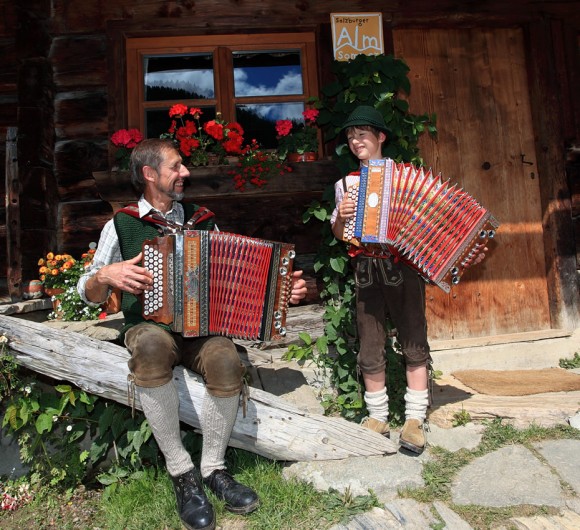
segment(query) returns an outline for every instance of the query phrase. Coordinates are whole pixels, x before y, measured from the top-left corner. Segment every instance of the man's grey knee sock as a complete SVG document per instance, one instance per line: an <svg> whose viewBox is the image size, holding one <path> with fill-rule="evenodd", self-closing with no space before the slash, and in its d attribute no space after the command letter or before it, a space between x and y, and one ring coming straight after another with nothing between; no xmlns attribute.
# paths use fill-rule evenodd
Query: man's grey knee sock
<svg viewBox="0 0 580 530"><path fill-rule="evenodd" d="M171 476L176 477L192 469L194 465L182 442L178 412L179 408L179 398L175 384L171 381L159 387L149 388L136 386L136 391L139 398L145 415L150 425L156 441L165 458L167 470Z"/></svg>
<svg viewBox="0 0 580 530"><path fill-rule="evenodd" d="M209 394L206 389L201 415L201 423L203 439L202 452L200 470L203 477L208 477L215 469L223 469L225 466L225 454L233 427L236 420L239 404L239 395L228 397L216 397Z"/></svg>

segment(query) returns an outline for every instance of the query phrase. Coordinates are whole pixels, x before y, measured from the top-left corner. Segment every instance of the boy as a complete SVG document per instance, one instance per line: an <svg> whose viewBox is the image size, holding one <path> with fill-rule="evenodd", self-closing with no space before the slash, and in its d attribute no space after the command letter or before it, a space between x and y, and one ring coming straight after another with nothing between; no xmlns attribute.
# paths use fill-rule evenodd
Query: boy
<svg viewBox="0 0 580 530"><path fill-rule="evenodd" d="M424 427L429 400L428 389L428 365L432 362L427 336L427 325L425 313L425 282L415 271L400 261L395 261L389 252L370 245L359 247L350 246L349 253L353 260L355 276L357 328L360 342L357 364L362 374L365 387L364 399L369 415L361 425L388 437L390 433L388 422L388 399L386 383L385 321L389 315L396 327L406 365L405 422L400 437L400 445L408 450L420 454L426 446ZM370 106L359 106L352 112L343 125L351 152L359 159L362 165L367 165L369 160L382 159L382 147L387 138L387 130L381 112ZM346 196L342 179L335 184L336 206L331 219L333 233L338 239L342 239L346 219L354 217L356 204ZM360 172L356 171L346 176L346 188L359 182Z"/></svg>

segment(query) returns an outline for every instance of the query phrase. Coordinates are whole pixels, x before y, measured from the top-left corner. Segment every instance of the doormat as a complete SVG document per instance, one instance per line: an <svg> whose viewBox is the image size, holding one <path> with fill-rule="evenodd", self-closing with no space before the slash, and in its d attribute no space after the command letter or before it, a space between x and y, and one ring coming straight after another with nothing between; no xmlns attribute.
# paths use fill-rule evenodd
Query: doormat
<svg viewBox="0 0 580 530"><path fill-rule="evenodd" d="M453 372L451 375L470 388L481 394L501 396L519 396L550 392L580 391L580 375L561 368L547 368L539 370L510 370L506 371L486 370L465 370Z"/></svg>

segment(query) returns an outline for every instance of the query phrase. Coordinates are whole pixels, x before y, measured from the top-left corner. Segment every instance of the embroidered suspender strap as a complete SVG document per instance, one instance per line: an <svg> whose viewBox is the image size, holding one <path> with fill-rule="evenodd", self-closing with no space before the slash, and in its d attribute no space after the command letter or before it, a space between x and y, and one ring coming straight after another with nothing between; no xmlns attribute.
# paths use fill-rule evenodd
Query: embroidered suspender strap
<svg viewBox="0 0 580 530"><path fill-rule="evenodd" d="M118 213L124 213L131 216L139 219L139 211L137 203L131 203L126 206L118 211ZM149 214L140 219L151 223L166 226L171 225L160 216L155 214Z"/></svg>
<svg viewBox="0 0 580 530"><path fill-rule="evenodd" d="M196 224L208 220L216 215L206 207L199 207L199 208L184 227L168 221L158 214L157 213L149 214L141 218L143 220L158 225L180 230L184 228L189 229L193 228ZM140 218L137 203L132 203L119 210L119 213L124 213L136 218Z"/></svg>
<svg viewBox="0 0 580 530"><path fill-rule="evenodd" d="M167 227L174 231L180 231L184 228L182 226L172 222L166 220L160 215L156 213L148 214L141 218L139 215L138 205L135 203L131 203L118 211L117 213L124 213L133 217L150 223L155 225L159 227ZM162 234L164 233L162 228L158 228L158 231Z"/></svg>
<svg viewBox="0 0 580 530"><path fill-rule="evenodd" d="M188 229L193 227L197 224L201 222L205 221L215 216L215 214L206 207L200 206L193 216L186 223L184 228Z"/></svg>

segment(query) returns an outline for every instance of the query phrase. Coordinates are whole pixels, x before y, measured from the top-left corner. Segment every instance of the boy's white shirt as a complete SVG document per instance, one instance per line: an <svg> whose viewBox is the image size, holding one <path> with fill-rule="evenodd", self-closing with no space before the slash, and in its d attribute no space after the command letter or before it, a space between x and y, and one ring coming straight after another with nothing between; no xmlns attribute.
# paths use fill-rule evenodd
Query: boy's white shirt
<svg viewBox="0 0 580 530"><path fill-rule="evenodd" d="M345 194L343 184L343 178L335 183L334 187L335 193L335 203L336 205L331 216L331 225L334 225L338 214L338 208L340 204L344 198ZM350 174L345 177L346 181L346 185L347 189L356 184L360 182L360 174Z"/></svg>

